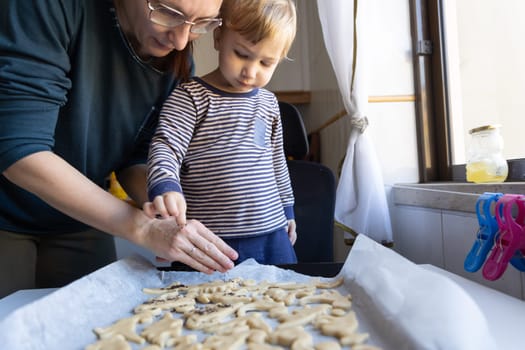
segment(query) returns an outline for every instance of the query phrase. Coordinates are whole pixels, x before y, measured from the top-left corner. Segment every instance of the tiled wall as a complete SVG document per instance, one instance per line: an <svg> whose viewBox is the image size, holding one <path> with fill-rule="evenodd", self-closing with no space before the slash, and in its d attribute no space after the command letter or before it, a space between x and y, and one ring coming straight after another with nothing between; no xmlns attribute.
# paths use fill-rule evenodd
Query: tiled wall
<svg viewBox="0 0 525 350"><path fill-rule="evenodd" d="M466 256L472 247L478 227L476 214L404 205L393 205L392 210L392 221L394 234L395 250L402 255L417 264L429 264L434 265L463 277L517 298L525 300L525 274L519 271L510 265L501 278L495 281L489 281L484 279L480 271L471 273L464 270L463 265Z"/></svg>

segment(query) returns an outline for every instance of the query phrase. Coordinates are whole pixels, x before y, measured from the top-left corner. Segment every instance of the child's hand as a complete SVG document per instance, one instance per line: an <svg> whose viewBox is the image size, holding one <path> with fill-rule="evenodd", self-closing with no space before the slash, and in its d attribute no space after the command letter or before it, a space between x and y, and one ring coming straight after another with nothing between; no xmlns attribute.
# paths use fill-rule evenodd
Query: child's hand
<svg viewBox="0 0 525 350"><path fill-rule="evenodd" d="M143 210L149 217L154 218L158 215L163 218L167 218L171 216L175 217L176 221L179 226L183 226L186 225L186 203L184 197L181 193L172 191L173 192L167 192L162 195L156 196L153 200L153 202L145 202L143 206Z"/></svg>
<svg viewBox="0 0 525 350"><path fill-rule="evenodd" d="M292 220L288 220L288 225L287 230L290 241L292 245L294 245L297 239L296 227L296 223L295 220L291 219Z"/></svg>

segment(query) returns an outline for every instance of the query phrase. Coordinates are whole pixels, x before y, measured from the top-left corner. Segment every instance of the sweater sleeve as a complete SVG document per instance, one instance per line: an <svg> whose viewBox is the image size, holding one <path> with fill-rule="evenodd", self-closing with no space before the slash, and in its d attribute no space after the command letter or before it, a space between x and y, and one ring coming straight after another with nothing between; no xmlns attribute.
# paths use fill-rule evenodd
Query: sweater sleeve
<svg viewBox="0 0 525 350"><path fill-rule="evenodd" d="M72 42L73 24L78 14L75 9L74 1L70 1L66 7L62 1L25 1L1 0L0 31L0 102L0 171L4 170L19 159L35 152L52 149L54 142L54 134L59 108L66 104L68 90L72 87L68 75L70 64L68 49Z"/></svg>
<svg viewBox="0 0 525 350"><path fill-rule="evenodd" d="M276 181L287 219L294 219L294 213L293 209L294 201L294 197L284 151L284 147L282 126L279 107L278 104L277 99L274 100L273 113L274 117L272 127L272 134L271 139L273 151L273 162Z"/></svg>
<svg viewBox="0 0 525 350"><path fill-rule="evenodd" d="M190 94L182 86L175 89L166 101L161 111L156 131L151 144L148 159L148 169L147 173L148 191L148 196L151 201L156 196L171 191L182 192L180 181L180 173L184 160L185 155L193 135L196 121L196 111L194 103Z"/></svg>

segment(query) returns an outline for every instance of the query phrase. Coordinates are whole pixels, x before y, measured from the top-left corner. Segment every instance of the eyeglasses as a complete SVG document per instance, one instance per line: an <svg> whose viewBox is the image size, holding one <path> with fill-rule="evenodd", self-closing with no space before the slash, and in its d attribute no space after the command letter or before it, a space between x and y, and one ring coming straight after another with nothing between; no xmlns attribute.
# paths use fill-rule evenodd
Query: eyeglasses
<svg viewBox="0 0 525 350"><path fill-rule="evenodd" d="M152 22L163 26L172 28L184 24L190 24L190 32L196 34L204 34L222 25L222 18L207 18L198 20L194 22L188 21L186 16L181 12L166 5L160 2L155 1L153 5L150 0L146 0L149 10L150 8L149 18Z"/></svg>

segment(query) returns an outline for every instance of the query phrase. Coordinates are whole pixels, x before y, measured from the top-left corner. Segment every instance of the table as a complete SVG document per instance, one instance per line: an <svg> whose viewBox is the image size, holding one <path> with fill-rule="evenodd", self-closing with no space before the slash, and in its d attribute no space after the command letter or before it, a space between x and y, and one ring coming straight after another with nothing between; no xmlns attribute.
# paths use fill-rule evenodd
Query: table
<svg viewBox="0 0 525 350"><path fill-rule="evenodd" d="M7 315L18 308L23 306L29 303L45 296L57 289L58 288L46 288L44 289L37 289L21 290L13 293L1 299L0 300L0 320L4 319Z"/></svg>
<svg viewBox="0 0 525 350"><path fill-rule="evenodd" d="M432 265L420 265L424 268L439 273L448 277L461 286L476 302L485 316L495 339L500 346L499 349L511 350L512 349L524 349L525 347L522 334L525 330L525 301L521 300L498 291L494 290Z"/></svg>
<svg viewBox="0 0 525 350"><path fill-rule="evenodd" d="M516 349L522 349L523 340L522 335L525 324L525 301L510 296L468 280L462 277L446 271L440 268L430 265L419 265L424 268L438 273L447 277L462 287L473 299L479 305L481 310L488 321L491 330L501 349L509 350ZM47 289L22 290L14 293L0 300L0 320L4 318L11 312L31 302L47 295L57 289L51 288ZM305 273L316 270L310 270L306 264L299 264L300 266L294 267L298 272ZM326 275L332 275L336 265L329 264L326 271L331 271ZM291 264L286 267L292 268Z"/></svg>

